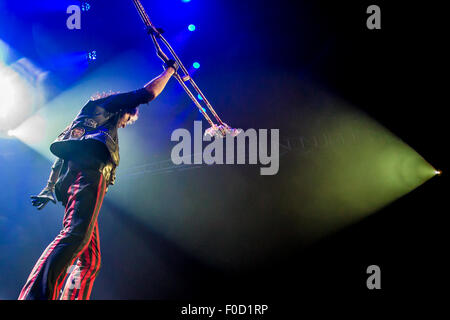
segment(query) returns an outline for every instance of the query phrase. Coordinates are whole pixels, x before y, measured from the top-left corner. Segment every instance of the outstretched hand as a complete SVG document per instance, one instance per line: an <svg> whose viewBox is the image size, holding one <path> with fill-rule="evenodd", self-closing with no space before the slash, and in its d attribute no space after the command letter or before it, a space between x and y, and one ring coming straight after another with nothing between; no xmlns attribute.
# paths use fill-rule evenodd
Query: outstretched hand
<svg viewBox="0 0 450 320"><path fill-rule="evenodd" d="M31 196L32 205L36 207L39 210L43 209L49 201L51 201L56 204L56 198L54 192L54 188L47 186L36 196Z"/></svg>

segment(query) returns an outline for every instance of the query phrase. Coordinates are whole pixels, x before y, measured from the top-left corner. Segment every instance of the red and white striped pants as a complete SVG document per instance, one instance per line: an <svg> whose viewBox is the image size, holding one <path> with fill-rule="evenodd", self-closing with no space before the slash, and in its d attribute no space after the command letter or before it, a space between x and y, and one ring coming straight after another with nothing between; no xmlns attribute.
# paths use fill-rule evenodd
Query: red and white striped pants
<svg viewBox="0 0 450 320"><path fill-rule="evenodd" d="M65 206L65 212L62 229L58 235L47 247L35 265L28 279L19 296L18 300L56 300L60 299L75 300L82 300L89 299L94 281L99 271L101 260L98 226L97 219L106 190L106 183L104 178L98 170L76 168L71 166L61 181L67 186L67 197L62 201Z"/></svg>

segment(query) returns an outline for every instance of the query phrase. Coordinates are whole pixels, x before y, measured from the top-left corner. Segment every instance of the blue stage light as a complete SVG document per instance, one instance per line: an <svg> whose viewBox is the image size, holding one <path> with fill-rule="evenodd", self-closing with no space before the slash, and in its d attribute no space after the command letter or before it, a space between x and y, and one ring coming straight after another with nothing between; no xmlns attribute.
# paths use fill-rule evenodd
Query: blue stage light
<svg viewBox="0 0 450 320"><path fill-rule="evenodd" d="M196 30L196 26L193 24L191 24L188 26L188 30L191 31L191 32Z"/></svg>
<svg viewBox="0 0 450 320"><path fill-rule="evenodd" d="M82 1L81 6L82 11L88 11L90 8L91 7L89 3L87 2L83 2Z"/></svg>
<svg viewBox="0 0 450 320"><path fill-rule="evenodd" d="M194 68L196 69L200 68L200 63L196 62L194 62L193 65Z"/></svg>
<svg viewBox="0 0 450 320"><path fill-rule="evenodd" d="M91 61L94 60L96 60L96 51L94 50L87 53L87 59Z"/></svg>
<svg viewBox="0 0 450 320"><path fill-rule="evenodd" d="M1 99L0 106L0 131L11 129L9 126L13 125L17 121L22 117L28 116L32 111L29 107L33 105L33 98L29 91L33 89L25 77L13 68L0 65L0 95ZM13 66L17 67L22 66L15 62ZM25 76L28 72L23 70Z"/></svg>
<svg viewBox="0 0 450 320"><path fill-rule="evenodd" d="M199 94L198 93L198 98L199 100L203 100L202 96Z"/></svg>
<svg viewBox="0 0 450 320"><path fill-rule="evenodd" d="M191 1L192 0L182 0L182 2L187 3Z"/></svg>
<svg viewBox="0 0 450 320"><path fill-rule="evenodd" d="M1 68L1 64L4 63L6 64L7 59L8 60L11 50L9 46L3 41L0 38L0 66Z"/></svg>

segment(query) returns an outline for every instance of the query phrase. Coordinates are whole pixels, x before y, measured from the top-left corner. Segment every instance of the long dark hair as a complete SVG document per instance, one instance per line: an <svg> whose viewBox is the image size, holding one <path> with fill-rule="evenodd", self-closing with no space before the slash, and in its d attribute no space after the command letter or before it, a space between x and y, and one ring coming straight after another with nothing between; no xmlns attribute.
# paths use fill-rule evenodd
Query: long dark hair
<svg viewBox="0 0 450 320"><path fill-rule="evenodd" d="M127 123L127 125L133 124L134 122L138 120L139 116L139 111L138 107L134 107L136 108L124 110L120 113L119 118L120 120L125 113L129 113L131 115L130 119ZM109 96L114 95L119 93L121 92L114 92L110 90L109 92L97 92L91 96L90 100L93 101L109 97Z"/></svg>
<svg viewBox="0 0 450 320"><path fill-rule="evenodd" d="M128 120L127 125L133 124L134 122L138 120L139 116L139 108L137 107L134 108L121 111L119 120L125 113L131 114L130 115L130 120Z"/></svg>

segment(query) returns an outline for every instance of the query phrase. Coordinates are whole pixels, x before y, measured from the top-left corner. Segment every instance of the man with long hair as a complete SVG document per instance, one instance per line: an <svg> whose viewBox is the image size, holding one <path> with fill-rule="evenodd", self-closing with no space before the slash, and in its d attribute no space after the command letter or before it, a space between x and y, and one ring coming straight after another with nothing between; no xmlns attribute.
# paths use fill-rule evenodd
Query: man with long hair
<svg viewBox="0 0 450 320"><path fill-rule="evenodd" d="M19 296L19 300L84 300L89 299L94 281L99 271L101 259L97 219L107 187L115 183L115 170L119 163L118 130L137 120L139 105L150 102L158 96L178 67L174 60L170 60L164 66L164 72L138 90L126 93L98 95L86 103L72 122L50 146L50 150L57 158L53 165L47 185L38 196L32 196L32 204L40 210L51 200L55 204L57 199L65 208L62 230L44 251L31 272Z"/></svg>

